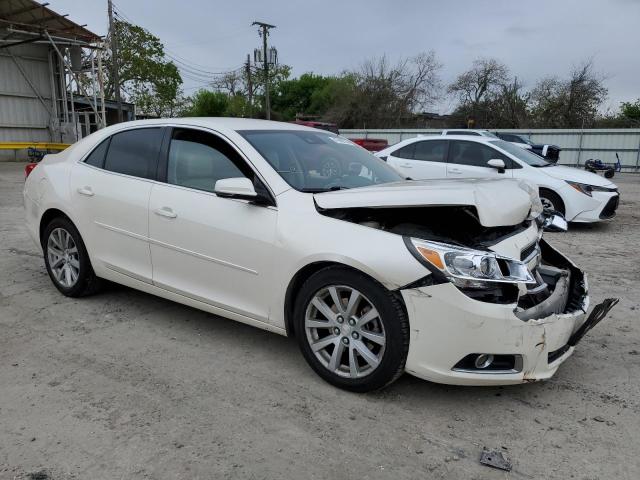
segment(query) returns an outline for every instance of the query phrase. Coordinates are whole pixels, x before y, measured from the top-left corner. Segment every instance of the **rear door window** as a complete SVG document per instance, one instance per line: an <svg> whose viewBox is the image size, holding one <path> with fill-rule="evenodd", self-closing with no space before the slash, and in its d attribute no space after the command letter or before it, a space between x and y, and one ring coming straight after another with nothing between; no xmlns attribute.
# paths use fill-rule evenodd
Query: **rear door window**
<svg viewBox="0 0 640 480"><path fill-rule="evenodd" d="M393 156L397 158L412 159L414 158L414 153L416 145L416 143L412 143L410 144L405 146L393 152L392 155Z"/></svg>
<svg viewBox="0 0 640 480"><path fill-rule="evenodd" d="M447 141L443 140L432 140L430 141L423 141L415 143L414 159L433 162L446 163Z"/></svg>
<svg viewBox="0 0 640 480"><path fill-rule="evenodd" d="M162 141L163 129L154 127L129 130L115 134L111 138L104 165L104 169L114 172L142 178L155 179L158 159Z"/></svg>

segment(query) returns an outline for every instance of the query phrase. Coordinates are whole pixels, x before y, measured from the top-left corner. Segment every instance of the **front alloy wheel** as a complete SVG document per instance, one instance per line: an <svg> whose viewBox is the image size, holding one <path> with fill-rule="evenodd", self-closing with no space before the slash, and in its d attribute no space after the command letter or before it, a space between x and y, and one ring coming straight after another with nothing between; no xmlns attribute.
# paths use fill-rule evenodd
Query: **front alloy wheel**
<svg viewBox="0 0 640 480"><path fill-rule="evenodd" d="M357 290L348 286L340 285L323 288L315 294L307 308L305 318L305 327L307 340L317 359L330 371L338 376L356 378L369 375L379 366L384 353L386 338L384 328L377 310L369 300Z"/></svg>
<svg viewBox="0 0 640 480"><path fill-rule="evenodd" d="M409 322L400 296L364 274L348 267L333 265L321 269L306 280L296 297L294 312L294 329L301 350L306 360L316 373L331 384L351 391L364 392L382 388L397 379L403 372L408 352L409 338Z"/></svg>

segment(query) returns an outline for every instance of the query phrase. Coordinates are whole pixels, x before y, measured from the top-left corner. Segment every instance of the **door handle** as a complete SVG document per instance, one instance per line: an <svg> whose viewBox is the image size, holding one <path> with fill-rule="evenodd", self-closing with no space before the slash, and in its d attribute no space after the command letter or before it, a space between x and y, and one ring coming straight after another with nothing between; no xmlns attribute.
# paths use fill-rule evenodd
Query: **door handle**
<svg viewBox="0 0 640 480"><path fill-rule="evenodd" d="M94 193L91 187L87 186L76 189L80 195L90 196L88 197L94 196Z"/></svg>
<svg viewBox="0 0 640 480"><path fill-rule="evenodd" d="M400 165L404 168L412 168L412 165L408 163L404 163Z"/></svg>
<svg viewBox="0 0 640 480"><path fill-rule="evenodd" d="M154 210L154 213L160 216L161 216L172 219L177 217L177 215L171 208L167 207L164 207Z"/></svg>
<svg viewBox="0 0 640 480"><path fill-rule="evenodd" d="M455 174L462 174L462 171L459 169L454 168L450 168L448 171L448 173Z"/></svg>

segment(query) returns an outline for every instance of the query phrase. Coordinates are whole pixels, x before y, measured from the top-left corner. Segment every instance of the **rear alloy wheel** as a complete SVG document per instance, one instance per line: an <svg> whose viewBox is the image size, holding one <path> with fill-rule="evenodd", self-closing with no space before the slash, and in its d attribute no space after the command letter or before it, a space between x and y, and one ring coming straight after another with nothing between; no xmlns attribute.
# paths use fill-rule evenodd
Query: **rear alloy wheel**
<svg viewBox="0 0 640 480"><path fill-rule="evenodd" d="M70 233L63 228L59 227L51 231L47 241L47 252L48 262L55 281L63 287L67 289L71 288L76 284L79 277L80 269L79 251Z"/></svg>
<svg viewBox="0 0 640 480"><path fill-rule="evenodd" d="M71 221L66 218L60 217L54 219L48 224L43 233L43 247L45 264L50 277L57 289L66 296L77 297L92 294L100 288L100 280L96 277L91 265L85 246L78 231Z"/></svg>
<svg viewBox="0 0 640 480"><path fill-rule="evenodd" d="M399 300L394 294L364 275L342 267L334 266L319 271L304 284L298 297L296 308L296 335L305 358L314 370L328 382L345 389L362 392L381 388L395 380L403 372L408 348L408 320Z"/></svg>

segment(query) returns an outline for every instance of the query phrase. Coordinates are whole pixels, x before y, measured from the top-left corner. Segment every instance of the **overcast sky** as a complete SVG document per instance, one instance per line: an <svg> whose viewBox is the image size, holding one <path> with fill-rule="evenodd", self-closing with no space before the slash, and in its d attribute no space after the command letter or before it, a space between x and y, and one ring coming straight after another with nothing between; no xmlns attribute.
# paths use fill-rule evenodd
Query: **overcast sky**
<svg viewBox="0 0 640 480"><path fill-rule="evenodd" d="M385 54L393 60L433 49L443 65L441 75L443 82L450 82L479 56L494 57L503 62L530 88L538 78L550 75L562 76L586 59L593 58L597 71L607 76L609 95L605 108L618 109L620 101L629 101L640 97L640 0L459 0L454 2L418 0L326 0L322 2L271 0L117 0L115 4L124 16L160 37L169 53L192 67L204 71L219 72L239 67L260 43L256 27L250 27L251 21L258 20L277 25L269 40L278 49L279 61L292 66L294 76L309 71L331 75L359 66L365 58ZM107 31L107 0L48 0L51 8L60 13L70 13L70 19L102 35ZM184 72L184 92L189 95L203 83ZM443 113L452 109L454 103L450 100L432 108Z"/></svg>

